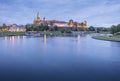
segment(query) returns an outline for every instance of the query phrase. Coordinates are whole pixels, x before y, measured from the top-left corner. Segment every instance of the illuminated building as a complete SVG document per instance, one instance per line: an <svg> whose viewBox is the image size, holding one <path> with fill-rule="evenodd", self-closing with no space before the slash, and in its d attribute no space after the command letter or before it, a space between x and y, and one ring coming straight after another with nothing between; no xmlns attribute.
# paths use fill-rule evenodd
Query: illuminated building
<svg viewBox="0 0 120 81"><path fill-rule="evenodd" d="M19 26L15 24L9 26L7 31L12 32L25 32L26 30L26 28L22 26Z"/></svg>
<svg viewBox="0 0 120 81"><path fill-rule="evenodd" d="M39 14L39 11L37 14L37 17L34 18L33 23L34 25L43 24L48 24L49 27L53 27L57 26L59 28L67 28L71 29L69 28L76 30L74 29L81 30L86 30L87 26L87 21L85 21L81 23L76 22L71 19L70 21L69 19L69 22L62 21L54 20L46 20L45 16L42 21Z"/></svg>

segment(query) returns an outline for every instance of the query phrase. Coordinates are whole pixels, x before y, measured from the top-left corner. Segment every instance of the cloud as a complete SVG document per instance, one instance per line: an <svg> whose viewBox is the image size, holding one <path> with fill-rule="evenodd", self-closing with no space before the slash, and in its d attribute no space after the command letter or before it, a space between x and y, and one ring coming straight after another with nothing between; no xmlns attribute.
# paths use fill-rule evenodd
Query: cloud
<svg viewBox="0 0 120 81"><path fill-rule="evenodd" d="M108 27L112 25L113 24L119 24L120 20L120 1L116 0L99 0L101 1L95 0L61 0L55 1L57 0L10 0L0 0L0 6L1 4L0 11L0 23L13 23L22 24L31 23L35 16L38 11L40 12L41 17L42 19L45 15L48 20L53 19L65 21L69 21L69 19L72 19L76 21L81 22L85 20L89 21L88 22L88 26L92 26L90 25L97 26L106 26Z"/></svg>

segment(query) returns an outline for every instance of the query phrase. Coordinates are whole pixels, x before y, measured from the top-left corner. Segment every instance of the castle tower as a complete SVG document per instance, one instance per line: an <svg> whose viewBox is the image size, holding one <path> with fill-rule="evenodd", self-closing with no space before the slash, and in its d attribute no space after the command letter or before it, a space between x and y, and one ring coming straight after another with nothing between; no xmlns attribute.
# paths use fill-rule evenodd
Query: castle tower
<svg viewBox="0 0 120 81"><path fill-rule="evenodd" d="M44 16L43 21L46 21L46 18Z"/></svg>
<svg viewBox="0 0 120 81"><path fill-rule="evenodd" d="M68 23L70 27L73 27L74 25L74 21L72 19L68 21L70 22Z"/></svg>
<svg viewBox="0 0 120 81"><path fill-rule="evenodd" d="M40 15L38 11L37 16L37 20L40 20Z"/></svg>
<svg viewBox="0 0 120 81"><path fill-rule="evenodd" d="M87 26L87 21L84 21L83 23L83 27L86 28Z"/></svg>
<svg viewBox="0 0 120 81"><path fill-rule="evenodd" d="M83 27L86 32L87 25L87 22L86 19L83 23Z"/></svg>

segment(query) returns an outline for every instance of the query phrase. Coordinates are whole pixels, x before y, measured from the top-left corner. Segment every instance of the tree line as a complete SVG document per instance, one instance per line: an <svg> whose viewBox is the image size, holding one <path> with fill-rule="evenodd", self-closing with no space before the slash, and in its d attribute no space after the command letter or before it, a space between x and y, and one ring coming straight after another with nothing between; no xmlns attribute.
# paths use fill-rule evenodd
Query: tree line
<svg viewBox="0 0 120 81"><path fill-rule="evenodd" d="M97 33L104 32L110 32L111 29L110 28L100 27L95 27L91 26L87 29L89 31L93 31Z"/></svg>
<svg viewBox="0 0 120 81"><path fill-rule="evenodd" d="M96 27L90 26L88 29L88 31L93 31L98 33L103 32L111 32L109 33L114 34L120 32L120 24L116 25L112 25L112 26L108 28L102 27Z"/></svg>
<svg viewBox="0 0 120 81"><path fill-rule="evenodd" d="M120 32L120 24L116 25L112 25L111 28L111 33L114 34Z"/></svg>
<svg viewBox="0 0 120 81"><path fill-rule="evenodd" d="M26 27L26 31L48 31L46 30L55 31L60 31L62 33L72 33L72 30L68 29L67 30L63 29L59 29L57 26L48 26L48 24L38 24L36 25L32 24L28 24L24 27Z"/></svg>
<svg viewBox="0 0 120 81"><path fill-rule="evenodd" d="M34 25L35 24L30 25L32 24L28 24L24 27L26 27L26 31L40 31L49 30L49 26L46 24Z"/></svg>
<svg viewBox="0 0 120 81"><path fill-rule="evenodd" d="M87 28L87 31L92 31L97 33L104 32L111 32L109 33L114 34L120 32L120 24L116 25L112 25L112 26L108 28L104 27L95 27L91 26ZM53 26L52 28L47 25L49 24L44 24L36 25L32 24L28 24L24 27L26 27L26 31L42 31L47 30L54 31L58 31L59 30L57 26ZM61 30L61 32L64 32L64 30ZM70 30L67 31L72 32Z"/></svg>

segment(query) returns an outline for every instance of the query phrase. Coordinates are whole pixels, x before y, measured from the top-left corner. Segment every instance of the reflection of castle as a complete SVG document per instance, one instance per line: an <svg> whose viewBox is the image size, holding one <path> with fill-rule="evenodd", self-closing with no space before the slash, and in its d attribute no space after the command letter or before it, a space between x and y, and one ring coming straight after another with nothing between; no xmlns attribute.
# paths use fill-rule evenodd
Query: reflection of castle
<svg viewBox="0 0 120 81"><path fill-rule="evenodd" d="M70 21L69 19L69 22L62 21L52 20L46 20L44 16L43 20L40 19L40 16L38 11L37 15L38 16L34 19L33 24L45 24L45 23L49 25L47 26L57 26L59 28L68 28L80 30L86 30L87 26L87 21L85 21L81 23L75 22L71 19Z"/></svg>

